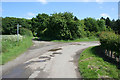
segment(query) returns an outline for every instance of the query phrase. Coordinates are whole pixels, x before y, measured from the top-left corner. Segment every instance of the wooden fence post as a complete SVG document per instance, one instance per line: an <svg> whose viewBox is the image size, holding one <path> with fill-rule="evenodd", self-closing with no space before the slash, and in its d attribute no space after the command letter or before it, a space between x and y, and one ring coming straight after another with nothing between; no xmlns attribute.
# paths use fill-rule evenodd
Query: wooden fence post
<svg viewBox="0 0 120 80"><path fill-rule="evenodd" d="M109 56L109 50L107 50L107 56Z"/></svg>
<svg viewBox="0 0 120 80"><path fill-rule="evenodd" d="M111 57L112 59L113 52L111 49Z"/></svg>

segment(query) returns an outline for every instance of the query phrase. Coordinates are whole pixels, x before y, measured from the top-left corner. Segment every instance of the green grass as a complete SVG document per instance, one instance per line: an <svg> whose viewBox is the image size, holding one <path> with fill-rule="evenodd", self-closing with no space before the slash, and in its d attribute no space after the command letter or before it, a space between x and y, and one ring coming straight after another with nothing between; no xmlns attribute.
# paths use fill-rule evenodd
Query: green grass
<svg viewBox="0 0 120 80"><path fill-rule="evenodd" d="M104 60L104 58L99 56L98 54L100 47L98 46L96 47L90 47L85 50L80 54L79 65L79 70L83 78L103 78L101 77L106 78L118 78L118 75L120 71L115 64L113 64L110 62Z"/></svg>
<svg viewBox="0 0 120 80"><path fill-rule="evenodd" d="M54 42L76 42L89 41L99 41L99 38L79 38L81 39L69 40L51 40Z"/></svg>
<svg viewBox="0 0 120 80"><path fill-rule="evenodd" d="M2 41L2 55L0 57L2 57L2 61L0 61L1 62L3 63L0 63L0 64L4 64L8 62L9 61L13 60L14 59L21 54L27 50L32 44L32 38L31 37L27 37L25 38L21 41L18 43L19 42L9 41Z"/></svg>

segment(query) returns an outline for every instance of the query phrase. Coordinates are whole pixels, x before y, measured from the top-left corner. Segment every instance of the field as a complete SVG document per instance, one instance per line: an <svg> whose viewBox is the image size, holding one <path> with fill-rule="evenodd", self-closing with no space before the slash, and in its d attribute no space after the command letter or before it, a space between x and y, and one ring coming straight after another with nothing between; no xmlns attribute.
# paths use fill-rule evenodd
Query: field
<svg viewBox="0 0 120 80"><path fill-rule="evenodd" d="M30 37L20 36L19 34L19 43L17 40L17 35L3 35L2 38L2 43L1 41L2 45L2 55L0 57L2 57L2 60L0 64L4 64L8 62L9 61L14 59L29 48L32 44L32 38Z"/></svg>

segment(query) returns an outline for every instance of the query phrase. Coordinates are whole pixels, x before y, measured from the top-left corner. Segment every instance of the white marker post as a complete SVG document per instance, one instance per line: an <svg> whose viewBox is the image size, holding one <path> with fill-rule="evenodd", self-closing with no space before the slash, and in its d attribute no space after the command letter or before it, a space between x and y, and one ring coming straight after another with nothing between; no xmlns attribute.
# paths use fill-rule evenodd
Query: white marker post
<svg viewBox="0 0 120 80"><path fill-rule="evenodd" d="M19 27L21 27L21 25L17 24L17 40L19 43Z"/></svg>

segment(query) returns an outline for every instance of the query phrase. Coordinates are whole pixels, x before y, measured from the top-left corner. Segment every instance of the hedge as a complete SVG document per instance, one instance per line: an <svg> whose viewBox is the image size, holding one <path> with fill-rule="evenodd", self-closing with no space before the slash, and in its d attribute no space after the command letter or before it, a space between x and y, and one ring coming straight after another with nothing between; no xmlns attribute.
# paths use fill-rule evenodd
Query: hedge
<svg viewBox="0 0 120 80"><path fill-rule="evenodd" d="M114 53L115 58L118 57L119 59L119 63L120 61L120 35L118 35L113 32L102 32L100 35L100 40L101 46L104 50L105 54L106 52L109 57L111 53L111 57L112 57Z"/></svg>
<svg viewBox="0 0 120 80"><path fill-rule="evenodd" d="M33 35L31 31L31 30L24 28L20 28L20 34L23 35L31 37L33 37Z"/></svg>

